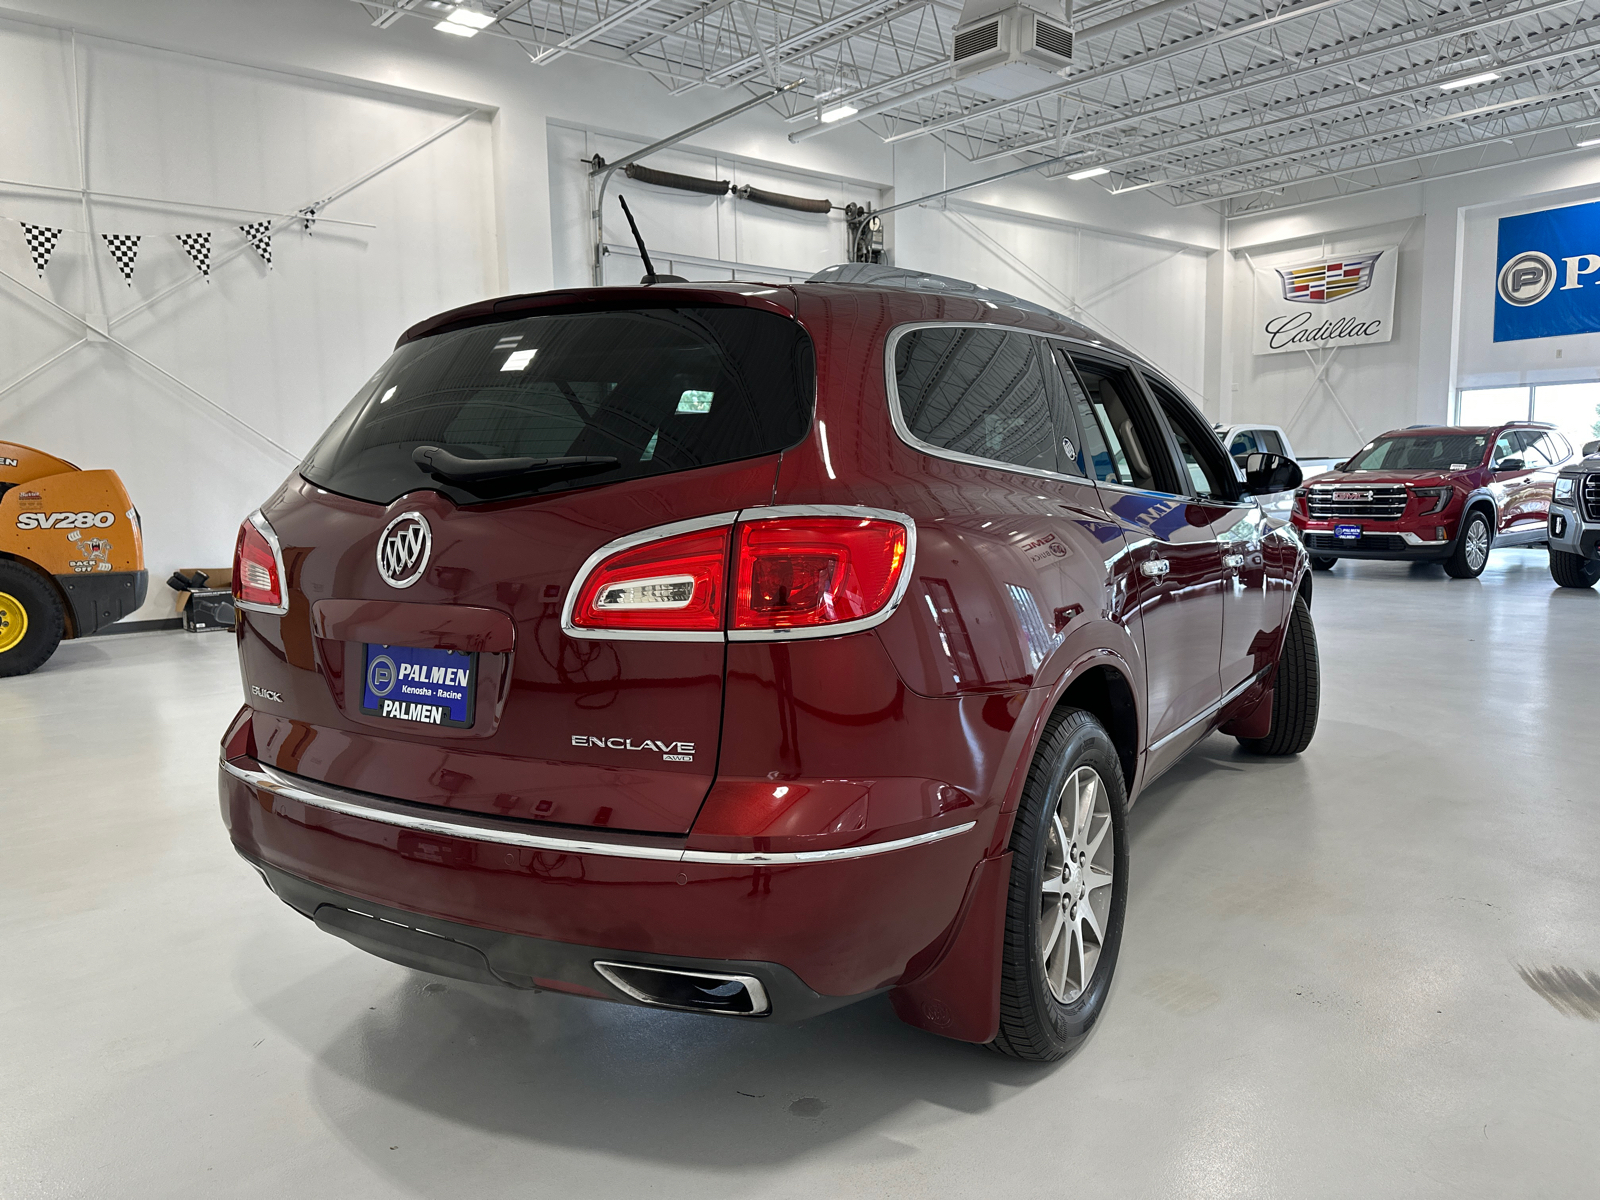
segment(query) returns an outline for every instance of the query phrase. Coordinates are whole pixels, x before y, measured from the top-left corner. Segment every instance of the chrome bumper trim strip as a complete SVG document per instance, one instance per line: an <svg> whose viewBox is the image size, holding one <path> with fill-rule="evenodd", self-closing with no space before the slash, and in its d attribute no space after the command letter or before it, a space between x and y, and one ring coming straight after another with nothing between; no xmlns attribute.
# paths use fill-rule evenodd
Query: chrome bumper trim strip
<svg viewBox="0 0 1600 1200"><path fill-rule="evenodd" d="M343 789L313 790L303 781L265 766L258 772L224 761L219 764L225 772L262 791L331 812L426 833L551 852L594 855L668 862L728 865L796 865L857 859L937 842L967 832L977 826L974 821L905 838L835 849L779 853L759 852L722 852L635 845L529 833L465 819L444 820L400 810Z"/></svg>

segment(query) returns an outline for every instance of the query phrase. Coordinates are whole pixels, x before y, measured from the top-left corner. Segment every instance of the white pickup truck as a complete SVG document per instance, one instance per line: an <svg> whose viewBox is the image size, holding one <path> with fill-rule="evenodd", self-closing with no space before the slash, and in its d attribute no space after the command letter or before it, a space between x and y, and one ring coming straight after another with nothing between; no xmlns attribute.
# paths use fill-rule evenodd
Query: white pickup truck
<svg viewBox="0 0 1600 1200"><path fill-rule="evenodd" d="M1303 458L1296 454L1286 432L1281 427L1252 423L1214 425L1216 432L1231 456L1242 464L1244 455L1259 452L1276 454L1293 459L1300 465L1303 476L1308 478L1327 471L1341 460L1334 458Z"/></svg>

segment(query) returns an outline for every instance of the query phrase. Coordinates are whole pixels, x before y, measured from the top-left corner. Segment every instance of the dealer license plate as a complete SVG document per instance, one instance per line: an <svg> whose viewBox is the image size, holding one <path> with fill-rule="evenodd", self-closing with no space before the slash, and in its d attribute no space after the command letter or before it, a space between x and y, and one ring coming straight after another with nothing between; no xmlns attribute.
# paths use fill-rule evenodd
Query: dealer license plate
<svg viewBox="0 0 1600 1200"><path fill-rule="evenodd" d="M464 727L473 724L476 654L449 650L366 644L361 711L367 715L416 723Z"/></svg>
<svg viewBox="0 0 1600 1200"><path fill-rule="evenodd" d="M1353 524L1339 524L1334 527L1335 538L1342 540L1359 540L1362 535L1362 526Z"/></svg>

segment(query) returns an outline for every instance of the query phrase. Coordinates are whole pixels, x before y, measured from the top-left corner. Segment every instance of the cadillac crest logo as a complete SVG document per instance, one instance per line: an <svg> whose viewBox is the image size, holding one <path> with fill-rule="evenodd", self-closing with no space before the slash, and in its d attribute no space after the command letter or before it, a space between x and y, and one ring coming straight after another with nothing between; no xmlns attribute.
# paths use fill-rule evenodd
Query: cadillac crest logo
<svg viewBox="0 0 1600 1200"><path fill-rule="evenodd" d="M387 525L378 541L376 555L378 570L385 582L398 589L408 588L419 580L426 569L431 553L431 529L425 517L420 512L410 511L396 517Z"/></svg>
<svg viewBox="0 0 1600 1200"><path fill-rule="evenodd" d="M1371 285L1375 265L1383 252L1379 251L1371 254L1276 269L1282 283L1283 298L1288 301L1313 304L1329 303L1365 290Z"/></svg>

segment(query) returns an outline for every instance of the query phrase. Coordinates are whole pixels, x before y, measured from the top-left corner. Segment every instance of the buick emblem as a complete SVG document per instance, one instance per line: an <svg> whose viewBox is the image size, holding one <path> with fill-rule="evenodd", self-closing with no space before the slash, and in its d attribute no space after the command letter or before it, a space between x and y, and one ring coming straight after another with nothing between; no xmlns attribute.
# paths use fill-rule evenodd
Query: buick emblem
<svg viewBox="0 0 1600 1200"><path fill-rule="evenodd" d="M420 512L410 511L397 516L387 525L378 541L376 555L378 570L385 582L396 588L407 588L419 580L426 569L431 553L431 529L425 517Z"/></svg>
<svg viewBox="0 0 1600 1200"><path fill-rule="evenodd" d="M1557 274L1555 263L1549 256L1537 251L1530 251L1515 256L1502 267L1498 277L1498 290L1502 299L1513 306L1526 307L1541 301L1553 290Z"/></svg>

